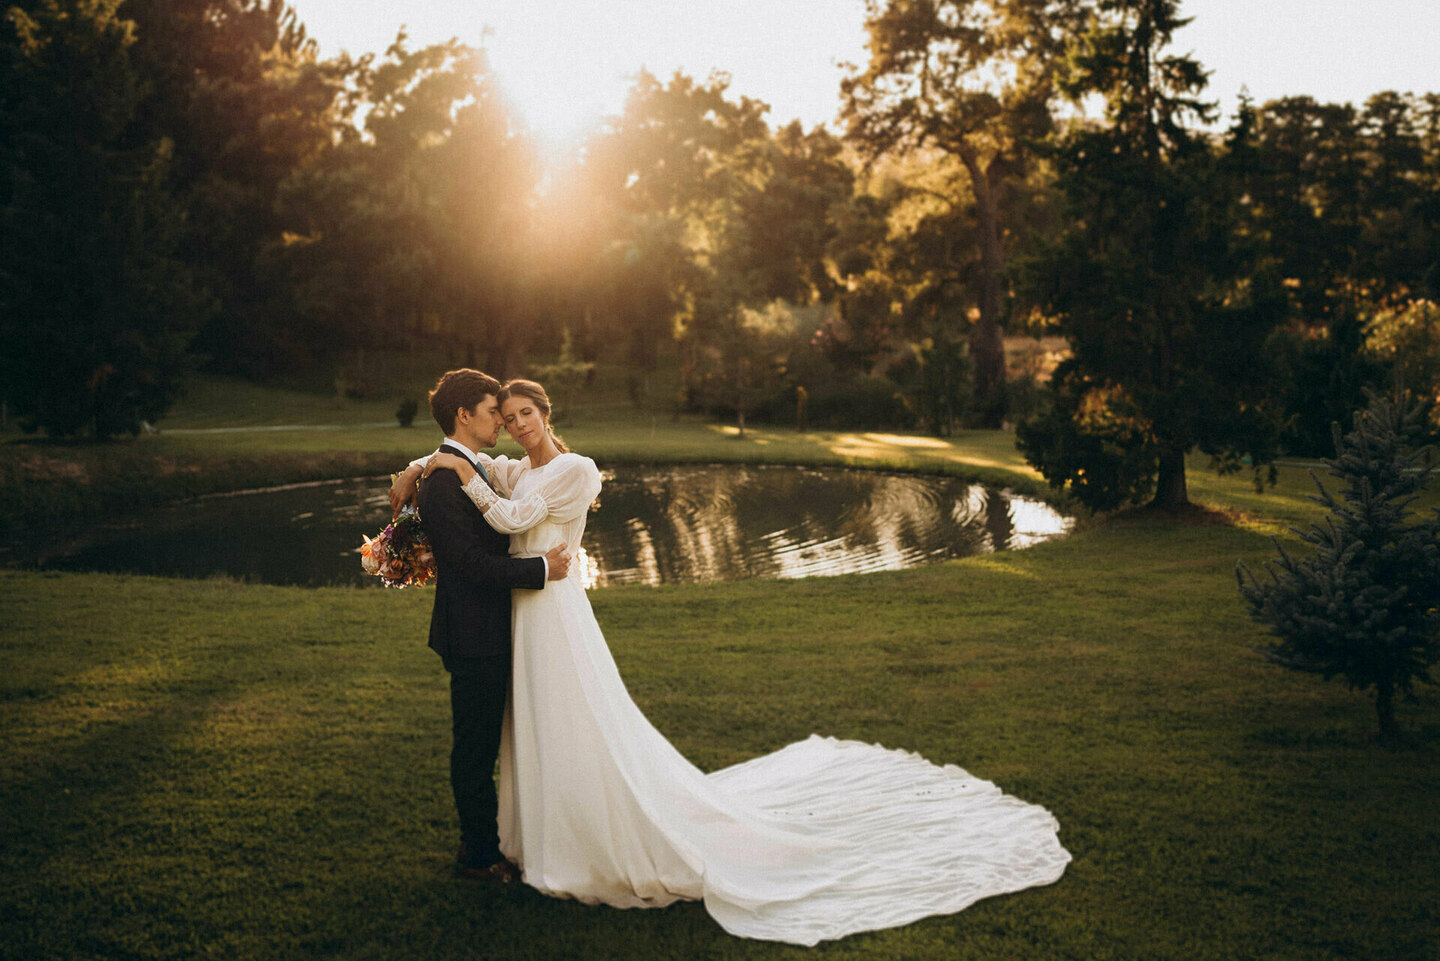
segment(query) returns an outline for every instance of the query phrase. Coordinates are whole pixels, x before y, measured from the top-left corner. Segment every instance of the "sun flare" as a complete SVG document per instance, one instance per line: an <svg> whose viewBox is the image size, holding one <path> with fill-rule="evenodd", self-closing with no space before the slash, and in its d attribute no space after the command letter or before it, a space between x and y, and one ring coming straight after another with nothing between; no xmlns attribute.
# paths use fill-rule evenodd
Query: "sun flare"
<svg viewBox="0 0 1440 961"><path fill-rule="evenodd" d="M576 139L599 125L606 116L622 109L625 91L636 69L622 70L587 44L582 45L565 38L533 38L520 31L495 31L487 40L486 53L498 85L527 127L543 141L560 142Z"/></svg>

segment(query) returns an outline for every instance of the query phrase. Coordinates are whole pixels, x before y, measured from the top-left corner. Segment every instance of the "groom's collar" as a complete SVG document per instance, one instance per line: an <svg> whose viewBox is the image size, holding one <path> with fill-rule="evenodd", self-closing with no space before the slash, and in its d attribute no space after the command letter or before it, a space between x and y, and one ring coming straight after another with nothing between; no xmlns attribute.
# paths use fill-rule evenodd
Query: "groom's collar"
<svg viewBox="0 0 1440 961"><path fill-rule="evenodd" d="M478 460L478 454L470 450L466 445L451 437L446 437L442 446L448 445L463 453L473 466Z"/></svg>

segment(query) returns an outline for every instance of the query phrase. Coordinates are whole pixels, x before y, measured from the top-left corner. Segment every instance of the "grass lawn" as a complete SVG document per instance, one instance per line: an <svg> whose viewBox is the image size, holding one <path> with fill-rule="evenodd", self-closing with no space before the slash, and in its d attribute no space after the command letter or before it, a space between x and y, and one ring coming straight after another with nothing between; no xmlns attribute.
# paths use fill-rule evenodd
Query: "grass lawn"
<svg viewBox="0 0 1440 961"><path fill-rule="evenodd" d="M1192 495L1226 511L1230 523L1186 523L1141 512L1089 523L1064 542L895 573L793 581L600 590L591 597L635 700L687 756L709 771L816 733L899 746L965 768L1055 812L1074 861L1059 884L982 902L961 913L806 949L729 938L694 903L648 912L596 908L450 879L455 820L447 786L448 704L444 673L424 644L431 594L338 588L316 590L119 576L0 570L0 958L767 958L1122 959L1350 958L1433 959L1440 949L1440 702L1432 688L1398 710L1417 747L1378 748L1369 698L1267 665L1249 650L1262 637L1242 613L1231 568L1270 553L1265 535L1312 514L1301 470L1285 470L1280 489L1258 497L1239 479L1193 474ZM582 423L566 436L600 461L650 453L654 459L855 460L918 469L985 472L1028 483L1006 434L973 434L944 443L918 437L757 431L744 443L704 424ZM335 448L273 433L143 437L129 448L202 463L306 457ZM425 448L432 431L345 433L384 458ZM26 451L94 471L89 449Z"/></svg>

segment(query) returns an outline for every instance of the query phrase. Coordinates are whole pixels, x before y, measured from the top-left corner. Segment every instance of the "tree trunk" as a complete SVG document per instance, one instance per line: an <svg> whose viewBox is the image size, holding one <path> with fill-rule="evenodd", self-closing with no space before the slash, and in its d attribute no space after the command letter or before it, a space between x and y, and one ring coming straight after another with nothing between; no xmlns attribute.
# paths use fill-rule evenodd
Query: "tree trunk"
<svg viewBox="0 0 1440 961"><path fill-rule="evenodd" d="M1004 344L999 324L1000 302L999 279L1004 262L1000 238L997 190L990 180L999 158L992 158L988 169L982 169L974 150L961 150L960 156L970 176L975 196L982 257L979 275L979 317L970 331L969 348L973 367L972 408L982 427L996 429L1002 426L1006 412Z"/></svg>
<svg viewBox="0 0 1440 961"><path fill-rule="evenodd" d="M737 365L737 389L736 402L738 418L738 436L743 439L745 435L745 396L747 387L745 375L748 363L742 358Z"/></svg>
<svg viewBox="0 0 1440 961"><path fill-rule="evenodd" d="M1155 495L1150 506L1163 510L1176 511L1189 506L1185 472L1185 451L1177 449L1163 451L1160 459Z"/></svg>
<svg viewBox="0 0 1440 961"><path fill-rule="evenodd" d="M498 380L503 384L509 377L511 346L508 337L501 336L493 339L486 344L486 368L484 372Z"/></svg>
<svg viewBox="0 0 1440 961"><path fill-rule="evenodd" d="M1379 724L1381 739L1388 741L1397 741L1402 739L1401 732L1395 720L1393 697L1393 684L1387 680L1377 681L1375 703Z"/></svg>

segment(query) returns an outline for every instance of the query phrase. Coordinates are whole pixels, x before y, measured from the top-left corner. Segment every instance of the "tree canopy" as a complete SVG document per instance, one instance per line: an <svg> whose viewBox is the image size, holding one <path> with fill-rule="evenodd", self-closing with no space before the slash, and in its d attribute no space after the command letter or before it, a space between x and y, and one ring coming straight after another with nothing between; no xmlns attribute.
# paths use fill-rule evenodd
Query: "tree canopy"
<svg viewBox="0 0 1440 961"><path fill-rule="evenodd" d="M1426 354L1440 258L1440 102L1435 94L1380 92L1359 106L1296 97L1242 106L1229 132L1211 132L1201 65L1167 47L1182 18L1174 0L871 0L865 11L870 53L838 90L839 129L783 122L723 75L636 75L626 105L568 152L544 149L503 95L484 52L454 41L417 47L402 32L383 54L322 59L293 7L277 0L26 0L11 5L0 29L0 160L0 312L2 412L51 434L108 437L161 418L192 368L333 387L346 394L386 393L413 367L466 364L511 377L566 356L591 376L620 367L636 405L790 422L801 397L809 425L951 430L1012 424L1041 407L1019 436L1044 473L1100 507L1151 497L1171 506L1184 502L1183 454L1198 446L1225 468L1324 447L1329 423L1392 375L1434 384ZM1007 361L1007 338L1040 332L1062 337L1070 357L1039 396L1024 365ZM1105 115L1087 119L1075 106L1100 101Z"/></svg>

